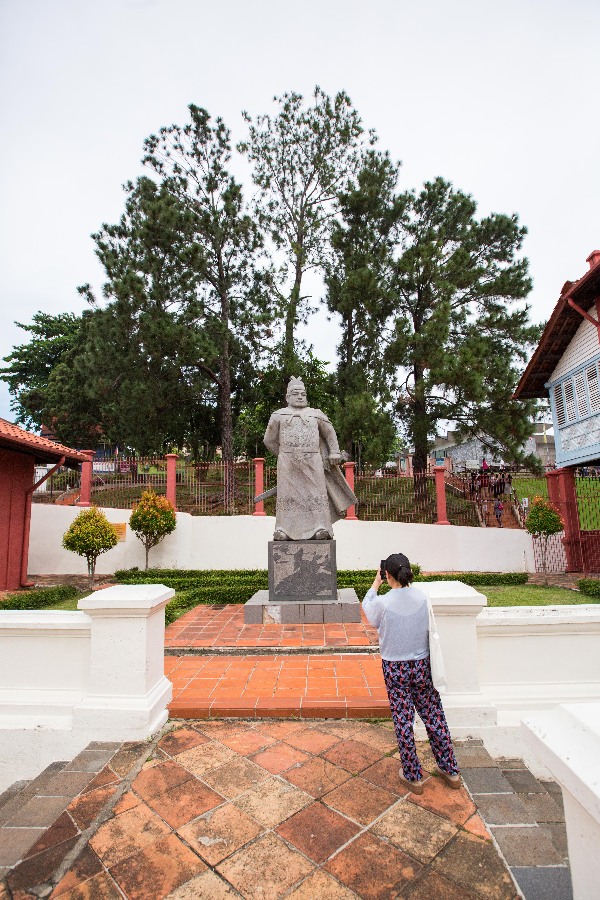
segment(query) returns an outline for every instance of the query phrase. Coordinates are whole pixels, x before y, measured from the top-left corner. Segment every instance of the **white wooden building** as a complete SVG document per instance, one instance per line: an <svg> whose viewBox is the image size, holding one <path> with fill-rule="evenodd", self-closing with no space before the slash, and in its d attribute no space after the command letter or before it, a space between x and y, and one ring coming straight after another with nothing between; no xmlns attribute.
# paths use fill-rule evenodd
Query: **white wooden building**
<svg viewBox="0 0 600 900"><path fill-rule="evenodd" d="M515 391L514 399L523 399L549 396L555 437L557 467L570 467L600 463L600 251L596 250L588 257L589 269L577 282L566 282L553 312L545 328L539 343Z"/></svg>

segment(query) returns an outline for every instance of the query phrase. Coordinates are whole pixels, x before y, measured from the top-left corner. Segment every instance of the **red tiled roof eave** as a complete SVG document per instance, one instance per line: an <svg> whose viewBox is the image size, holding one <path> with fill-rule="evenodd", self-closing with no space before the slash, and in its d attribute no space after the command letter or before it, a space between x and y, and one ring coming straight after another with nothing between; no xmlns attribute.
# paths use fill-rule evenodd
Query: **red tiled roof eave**
<svg viewBox="0 0 600 900"><path fill-rule="evenodd" d="M538 345L521 378L513 395L513 399L547 398L547 391L545 386L583 320L581 314L569 305L569 298L586 312L600 295L600 261L575 283L566 285L544 329Z"/></svg>
<svg viewBox="0 0 600 900"><path fill-rule="evenodd" d="M66 466L74 466L86 460L86 456L81 452L27 431L12 423L0 417L0 447L34 456L37 462L43 463L50 462L56 463L64 456Z"/></svg>

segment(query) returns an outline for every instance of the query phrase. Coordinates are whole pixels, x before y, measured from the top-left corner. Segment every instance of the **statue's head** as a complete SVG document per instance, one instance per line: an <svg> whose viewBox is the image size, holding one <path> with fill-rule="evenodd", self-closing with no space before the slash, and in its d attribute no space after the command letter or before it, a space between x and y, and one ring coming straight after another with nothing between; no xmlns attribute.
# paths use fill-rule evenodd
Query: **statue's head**
<svg viewBox="0 0 600 900"><path fill-rule="evenodd" d="M289 382L286 393L286 399L289 406L300 408L306 407L307 403L306 390L304 384L300 378L292 377Z"/></svg>

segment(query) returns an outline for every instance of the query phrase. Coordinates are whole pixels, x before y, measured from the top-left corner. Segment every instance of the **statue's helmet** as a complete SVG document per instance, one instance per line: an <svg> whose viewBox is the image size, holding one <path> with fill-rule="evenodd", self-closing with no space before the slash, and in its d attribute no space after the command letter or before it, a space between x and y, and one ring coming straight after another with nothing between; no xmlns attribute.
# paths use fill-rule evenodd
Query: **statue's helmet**
<svg viewBox="0 0 600 900"><path fill-rule="evenodd" d="M305 386L302 379L295 377L291 377L286 390L286 396L290 395L291 391L295 389L301 389L305 392Z"/></svg>

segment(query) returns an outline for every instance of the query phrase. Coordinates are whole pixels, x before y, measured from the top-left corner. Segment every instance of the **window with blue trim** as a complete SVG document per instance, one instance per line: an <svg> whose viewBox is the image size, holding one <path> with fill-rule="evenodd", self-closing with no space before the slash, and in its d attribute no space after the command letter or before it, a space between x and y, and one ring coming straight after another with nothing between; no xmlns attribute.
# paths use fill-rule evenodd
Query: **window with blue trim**
<svg viewBox="0 0 600 900"><path fill-rule="evenodd" d="M563 427L594 414L600 412L600 375L599 364L595 362L574 374L568 376L552 388L557 423L558 427Z"/></svg>

